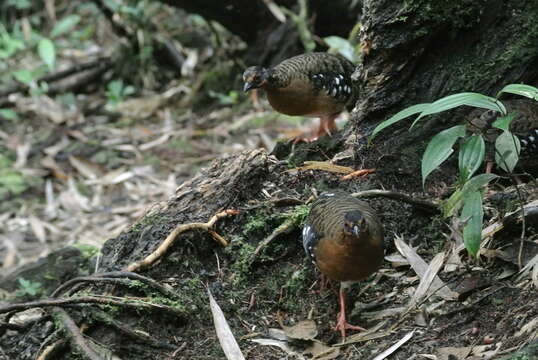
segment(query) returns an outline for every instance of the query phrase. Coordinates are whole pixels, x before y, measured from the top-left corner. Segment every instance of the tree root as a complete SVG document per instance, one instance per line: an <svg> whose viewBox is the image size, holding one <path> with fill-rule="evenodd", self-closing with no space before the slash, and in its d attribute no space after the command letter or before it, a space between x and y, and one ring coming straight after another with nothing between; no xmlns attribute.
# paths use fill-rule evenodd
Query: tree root
<svg viewBox="0 0 538 360"><path fill-rule="evenodd" d="M71 340L72 346L78 348L81 353L84 354L87 359L94 360L103 360L101 356L96 353L87 343L78 327L74 321L65 310L59 307L54 307L53 311L62 322Z"/></svg>
<svg viewBox="0 0 538 360"><path fill-rule="evenodd" d="M159 340L144 332L135 330L130 327L115 320L109 315L103 311L99 311L92 314L95 319L103 323L107 326L111 327L130 338L147 345L156 348L162 348L170 350L175 350L177 346Z"/></svg>
<svg viewBox="0 0 538 360"><path fill-rule="evenodd" d="M134 272L142 270L152 265L163 256L164 256L174 243L178 236L180 234L187 231L198 229L205 230L218 242L223 246L227 246L228 242L221 236L213 230L213 227L218 220L225 217L238 214L239 210L233 210L229 209L220 212L215 215L206 223L197 223L181 224L176 227L167 237L156 250L140 261L135 262L129 265L125 270L129 272Z"/></svg>
<svg viewBox="0 0 538 360"><path fill-rule="evenodd" d="M90 276L79 277L71 279L58 287L51 295L51 297L57 297L66 291L69 287L82 282L106 282L117 283L128 286L132 284L131 282L126 282L122 278L126 278L139 281L147 285L152 287L160 292L164 295L172 298L177 299L178 295L173 291L161 285L156 281L152 279L136 273L120 271L116 271L114 272L110 272L94 274ZM70 291L71 294L74 291Z"/></svg>
<svg viewBox="0 0 538 360"><path fill-rule="evenodd" d="M86 296L63 299L50 299L34 301L23 303L12 304L0 307L0 314L14 311L18 312L38 307L56 307L68 305L83 304L93 303L105 305L110 305L138 309L157 310L166 312L179 317L185 316L183 312L173 307L161 304L148 303L138 299L127 299L104 296L92 295L94 296Z"/></svg>
<svg viewBox="0 0 538 360"><path fill-rule="evenodd" d="M365 190L367 191L362 191L351 194L354 197L364 198L369 197L384 197L405 202L412 205L430 213L436 214L440 212L438 204L427 200L419 199L410 196L405 194L386 190Z"/></svg>

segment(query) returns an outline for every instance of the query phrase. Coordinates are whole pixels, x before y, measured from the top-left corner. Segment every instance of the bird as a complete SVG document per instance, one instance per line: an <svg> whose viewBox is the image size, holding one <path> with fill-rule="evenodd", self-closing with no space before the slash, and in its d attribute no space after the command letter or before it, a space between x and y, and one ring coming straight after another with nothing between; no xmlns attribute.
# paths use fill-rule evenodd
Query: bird
<svg viewBox="0 0 538 360"><path fill-rule="evenodd" d="M346 107L353 107L356 92L351 77L355 69L355 65L351 61L340 55L321 52L314 52L299 55L289 58L270 68L255 66L248 67L243 73L244 91L247 92L253 89L261 89L265 90L269 102L276 111L291 116L319 117L320 121L317 131L311 136L299 136L294 142L303 141L308 142L313 141L326 134L330 135L337 130L335 119Z"/></svg>
<svg viewBox="0 0 538 360"><path fill-rule="evenodd" d="M384 256L384 232L382 224L374 210L366 202L356 199L349 194L341 191L322 193L312 205L302 232L302 243L307 256L319 270L321 274L331 280L340 282L340 287L338 295L339 305L339 312L334 330L340 331L343 341L346 336L346 330L366 330L362 327L352 325L347 322L345 310L347 289L354 283L364 279L375 272L381 266Z"/></svg>
<svg viewBox="0 0 538 360"><path fill-rule="evenodd" d="M509 115L514 115L509 127L510 131L519 138L521 147L519 156L520 164L524 167L536 167L538 155L538 101L523 99L515 99L503 101ZM499 112L492 110L477 109L468 114L468 120L467 127L473 134L482 134L485 140L488 144L485 157L486 161L486 172L491 172L495 156L494 144L496 139L503 131L492 126L494 121L500 116Z"/></svg>

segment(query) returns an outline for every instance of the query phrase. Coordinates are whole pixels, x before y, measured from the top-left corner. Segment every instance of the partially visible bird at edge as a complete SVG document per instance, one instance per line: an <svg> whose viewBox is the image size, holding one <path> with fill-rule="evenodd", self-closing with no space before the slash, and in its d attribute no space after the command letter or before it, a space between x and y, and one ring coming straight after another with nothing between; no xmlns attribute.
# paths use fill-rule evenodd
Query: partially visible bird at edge
<svg viewBox="0 0 538 360"><path fill-rule="evenodd" d="M265 90L269 102L276 111L291 116L319 117L320 121L317 131L310 135L297 137L294 141L313 141L324 135L330 135L338 130L334 119L347 107L353 107L356 98L351 76L355 68L354 64L342 56L318 52L303 54L289 58L271 68L266 68L259 66L253 66L246 69L243 74L245 92L254 89L261 89Z"/></svg>

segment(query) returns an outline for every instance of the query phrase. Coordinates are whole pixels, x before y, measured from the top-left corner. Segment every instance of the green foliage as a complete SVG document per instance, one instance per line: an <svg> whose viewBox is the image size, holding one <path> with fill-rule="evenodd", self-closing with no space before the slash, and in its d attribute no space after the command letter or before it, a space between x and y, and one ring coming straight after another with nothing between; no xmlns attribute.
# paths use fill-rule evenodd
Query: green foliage
<svg viewBox="0 0 538 360"><path fill-rule="evenodd" d="M3 5L7 8L11 7L17 10L23 10L28 9L31 7L31 3L30 0L6 0L5 4Z"/></svg>
<svg viewBox="0 0 538 360"><path fill-rule="evenodd" d="M337 53L345 57L352 62L356 62L358 59L357 53L355 47L351 43L351 42L346 39L336 36L330 36L323 38L324 42L329 46L328 53Z"/></svg>
<svg viewBox="0 0 538 360"><path fill-rule="evenodd" d="M121 103L126 97L135 93L135 88L130 85L124 85L123 80L115 80L107 83L107 89L105 93L107 100L107 108L110 110L114 109L117 105Z"/></svg>
<svg viewBox="0 0 538 360"><path fill-rule="evenodd" d="M18 114L12 109L4 109L0 108L0 120L4 119L11 120L18 120Z"/></svg>
<svg viewBox="0 0 538 360"><path fill-rule="evenodd" d="M10 195L16 195L20 194L26 190L29 186L25 180L23 174L17 171L12 168L12 160L6 156L0 153L0 199L3 199Z"/></svg>
<svg viewBox="0 0 538 360"><path fill-rule="evenodd" d="M73 246L81 251L82 255L85 259L89 259L93 257L99 253L99 248L95 246L87 244L74 244Z"/></svg>
<svg viewBox="0 0 538 360"><path fill-rule="evenodd" d="M217 99L220 105L230 105L237 104L239 99L239 94L236 90L232 90L226 94L210 90L209 89L208 94L211 98L213 98Z"/></svg>
<svg viewBox="0 0 538 360"><path fill-rule="evenodd" d="M459 156L459 165L460 181L463 183L470 179L474 173L478 170L484 159L485 153L485 142L482 136L474 135L464 140L460 149Z"/></svg>
<svg viewBox="0 0 538 360"><path fill-rule="evenodd" d="M40 57L43 61L51 70L54 68L56 59L56 51L54 43L50 39L46 38L42 38L38 44L38 53Z"/></svg>
<svg viewBox="0 0 538 360"><path fill-rule="evenodd" d="M466 223L463 229L464 244L470 255L477 256L480 245L482 228L483 218L482 195L481 191L474 191L466 199L459 219Z"/></svg>
<svg viewBox="0 0 538 360"><path fill-rule="evenodd" d="M74 14L66 16L56 23L56 24L52 30L50 36L54 38L64 34L70 31L80 22L81 18L79 15Z"/></svg>
<svg viewBox="0 0 538 360"><path fill-rule="evenodd" d="M18 278L19 285L19 289L16 292L16 296L22 297L29 296L34 297L39 295L42 291L42 284L39 282L35 282L22 278Z"/></svg>
<svg viewBox="0 0 538 360"><path fill-rule="evenodd" d="M0 22L0 59L5 59L9 58L15 54L16 52L25 48L24 42L10 34Z"/></svg>
<svg viewBox="0 0 538 360"><path fill-rule="evenodd" d="M503 133L497 137L495 144L495 161L501 168L507 172L512 172L514 169L519 159L519 155L521 147L519 139L509 131L503 131Z"/></svg>
<svg viewBox="0 0 538 360"><path fill-rule="evenodd" d="M453 152L452 147L459 138L465 135L465 125L459 125L445 130L434 136L428 145L423 155L422 162L422 178L423 186L427 177L432 171L440 166Z"/></svg>
<svg viewBox="0 0 538 360"><path fill-rule="evenodd" d="M459 183L457 189L447 201L442 205L445 216L455 216L461 208L460 218L465 224L463 231L463 235L466 248L471 255L476 256L479 249L483 217L482 198L481 188L498 176L490 174L481 174L473 177L484 161L486 149L486 144L482 134L468 136L466 125L458 125L442 131L431 139L422 157L421 170L423 187L428 176L452 155L454 151L453 147L460 138L464 139L461 143L458 161L459 177ZM538 89L532 86L521 84L509 84L499 91L496 98L477 93L467 92L450 95L429 103L417 104L404 109L381 123L373 130L370 141L382 130L412 115L418 115L411 125L410 130L428 115L436 114L448 110L465 105L494 111L502 115L496 119L492 126L503 131L497 138L495 142L495 162L499 167L507 172L512 172L517 164L521 147L519 139L510 132L510 124L515 114L508 114L505 105L498 99L502 94L507 93L524 96L538 101Z"/></svg>

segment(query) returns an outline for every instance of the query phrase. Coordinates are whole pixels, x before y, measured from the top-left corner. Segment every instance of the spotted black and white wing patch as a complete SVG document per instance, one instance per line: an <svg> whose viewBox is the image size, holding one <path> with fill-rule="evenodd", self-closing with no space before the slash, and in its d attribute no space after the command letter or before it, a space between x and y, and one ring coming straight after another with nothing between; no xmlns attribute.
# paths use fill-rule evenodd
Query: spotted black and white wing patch
<svg viewBox="0 0 538 360"><path fill-rule="evenodd" d="M530 133L530 134L520 139L521 143L521 156L527 156L538 155L538 129L533 129Z"/></svg>
<svg viewBox="0 0 538 360"><path fill-rule="evenodd" d="M319 236L318 235L310 224L305 224L302 234L303 244L304 249L307 255L311 261L315 264L316 259L315 258L315 249L319 240Z"/></svg>
<svg viewBox="0 0 538 360"><path fill-rule="evenodd" d="M332 97L346 101L349 99L352 93L352 88L351 79L347 76L337 73L328 72L324 73L319 73L311 75L311 79L315 89L320 91L324 91L328 95Z"/></svg>

